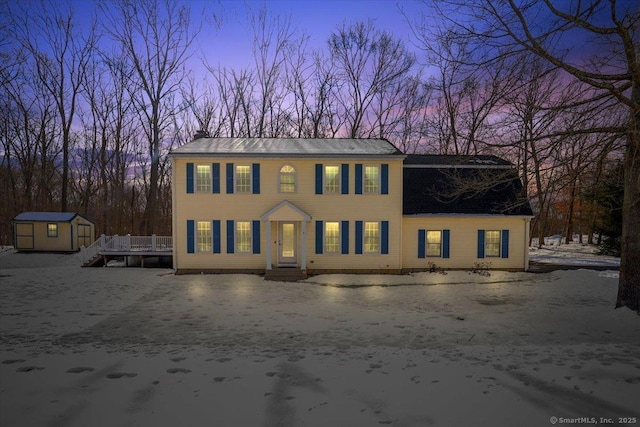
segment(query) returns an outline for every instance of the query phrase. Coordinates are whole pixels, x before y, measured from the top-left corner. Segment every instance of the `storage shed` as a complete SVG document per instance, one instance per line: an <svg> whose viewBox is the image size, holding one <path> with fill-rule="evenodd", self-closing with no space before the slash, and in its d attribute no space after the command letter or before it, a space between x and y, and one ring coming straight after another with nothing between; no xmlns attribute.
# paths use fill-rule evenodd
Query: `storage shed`
<svg viewBox="0 0 640 427"><path fill-rule="evenodd" d="M95 239L95 223L77 213L63 212L22 212L13 219L14 244L17 251L39 251L68 252L79 251L81 246L89 246Z"/></svg>

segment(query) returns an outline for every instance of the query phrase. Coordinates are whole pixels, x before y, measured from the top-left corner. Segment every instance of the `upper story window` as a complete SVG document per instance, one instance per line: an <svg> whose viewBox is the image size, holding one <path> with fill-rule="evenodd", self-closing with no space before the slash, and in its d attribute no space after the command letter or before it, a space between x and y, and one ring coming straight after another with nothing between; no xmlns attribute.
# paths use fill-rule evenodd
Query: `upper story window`
<svg viewBox="0 0 640 427"><path fill-rule="evenodd" d="M336 166L324 165L324 193L332 193L336 194L340 193L340 167Z"/></svg>
<svg viewBox="0 0 640 427"><path fill-rule="evenodd" d="M485 257L500 257L501 237L501 230L487 230L485 233Z"/></svg>
<svg viewBox="0 0 640 427"><path fill-rule="evenodd" d="M296 192L296 173L295 168L289 165L285 165L280 169L279 180L279 191L282 193L292 193Z"/></svg>
<svg viewBox="0 0 640 427"><path fill-rule="evenodd" d="M247 165L235 165L235 193L251 193L251 166Z"/></svg>
<svg viewBox="0 0 640 427"><path fill-rule="evenodd" d="M196 192L211 192L211 165L196 165Z"/></svg>
<svg viewBox="0 0 640 427"><path fill-rule="evenodd" d="M370 193L368 194L380 193L380 166L364 166L364 194Z"/></svg>
<svg viewBox="0 0 640 427"><path fill-rule="evenodd" d="M54 223L48 223L47 226L47 237L58 237L58 224Z"/></svg>

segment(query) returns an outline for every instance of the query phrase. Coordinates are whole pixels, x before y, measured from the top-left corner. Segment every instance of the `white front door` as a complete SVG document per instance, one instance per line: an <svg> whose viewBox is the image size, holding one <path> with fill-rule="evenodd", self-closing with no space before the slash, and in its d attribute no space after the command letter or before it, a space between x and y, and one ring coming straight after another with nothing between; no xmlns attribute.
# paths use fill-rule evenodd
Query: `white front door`
<svg viewBox="0 0 640 427"><path fill-rule="evenodd" d="M279 222L278 231L278 265L297 265L297 222Z"/></svg>

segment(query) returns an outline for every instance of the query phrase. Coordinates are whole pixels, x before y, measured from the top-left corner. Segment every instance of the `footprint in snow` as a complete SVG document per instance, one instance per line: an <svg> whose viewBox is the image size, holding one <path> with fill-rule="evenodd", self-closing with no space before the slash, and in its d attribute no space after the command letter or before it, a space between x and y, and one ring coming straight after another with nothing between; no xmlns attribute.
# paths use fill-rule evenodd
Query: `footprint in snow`
<svg viewBox="0 0 640 427"><path fill-rule="evenodd" d="M176 358L171 358L170 361L174 362L178 362L182 361L186 359L185 357L174 357Z"/></svg>
<svg viewBox="0 0 640 427"><path fill-rule="evenodd" d="M65 372L70 373L77 373L90 372L94 371L94 368L88 367L74 367L69 369Z"/></svg>
<svg viewBox="0 0 640 427"><path fill-rule="evenodd" d="M169 368L171 369L167 369L167 373L172 373L170 374L178 373L182 373L186 374L191 372L191 370L183 368Z"/></svg>
<svg viewBox="0 0 640 427"><path fill-rule="evenodd" d="M4 364L8 364L21 363L26 361L22 359L8 359L1 362Z"/></svg>
<svg viewBox="0 0 640 427"><path fill-rule="evenodd" d="M123 377L130 378L137 376L137 373L129 373L119 372L116 372L108 374L107 375L106 377L110 379L118 379Z"/></svg>
<svg viewBox="0 0 640 427"><path fill-rule="evenodd" d="M28 366L24 366L19 368L15 371L20 372L26 372L37 371L45 369L44 367Z"/></svg>

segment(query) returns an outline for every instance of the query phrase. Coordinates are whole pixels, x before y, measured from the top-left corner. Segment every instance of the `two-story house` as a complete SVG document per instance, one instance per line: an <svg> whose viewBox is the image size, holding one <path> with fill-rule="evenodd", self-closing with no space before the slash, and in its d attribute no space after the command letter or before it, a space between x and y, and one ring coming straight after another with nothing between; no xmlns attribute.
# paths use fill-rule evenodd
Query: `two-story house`
<svg viewBox="0 0 640 427"><path fill-rule="evenodd" d="M434 264L446 268L469 268L478 256L495 258L494 268L527 269L526 254L530 208L498 211L496 203L489 203L494 211L457 212L456 208L431 213L428 199L440 200L434 192L452 177L447 170L464 170L457 167L428 167L429 156L405 156L388 141L379 139L314 139L212 138L202 137L172 151L174 268L179 272L246 272L271 274L281 268L301 273L342 272L397 272L425 269ZM482 239L483 253L468 254L469 240ZM492 199L514 199L518 190L510 177L512 187ZM437 178L433 171L440 171L444 180Z"/></svg>

